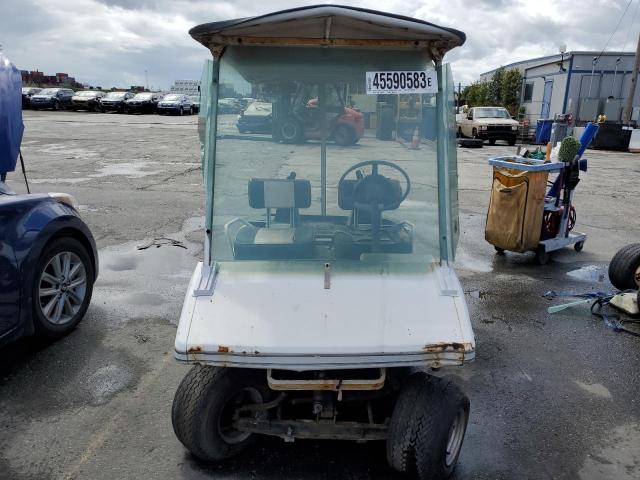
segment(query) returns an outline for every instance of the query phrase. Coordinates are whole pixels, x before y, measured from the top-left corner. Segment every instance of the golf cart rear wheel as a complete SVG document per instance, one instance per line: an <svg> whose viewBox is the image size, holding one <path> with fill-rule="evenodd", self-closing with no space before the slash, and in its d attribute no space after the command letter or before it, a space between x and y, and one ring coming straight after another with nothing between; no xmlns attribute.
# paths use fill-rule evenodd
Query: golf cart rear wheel
<svg viewBox="0 0 640 480"><path fill-rule="evenodd" d="M610 263L608 272L611 283L620 290L633 289L640 289L640 243L636 243L625 246L615 254Z"/></svg>
<svg viewBox="0 0 640 480"><path fill-rule="evenodd" d="M468 397L450 380L434 377L419 371L407 378L399 394L390 422L386 448L388 464L400 473L408 474L420 480L426 480L447 478L453 473L463 442L469 417L470 403Z"/></svg>
<svg viewBox="0 0 640 480"><path fill-rule="evenodd" d="M303 132L302 125L296 120L292 118L288 118L283 121L280 125L280 137L284 143L291 144L301 143L303 140Z"/></svg>
<svg viewBox="0 0 640 480"><path fill-rule="evenodd" d="M265 403L269 394L264 371L232 368L221 368L202 365L195 365L186 375L177 389L172 406L172 423L175 434L184 446L195 456L206 461L219 462L239 453L252 442L254 436L250 433L237 430L232 426L236 409L245 405ZM256 418L261 413L247 413Z"/></svg>

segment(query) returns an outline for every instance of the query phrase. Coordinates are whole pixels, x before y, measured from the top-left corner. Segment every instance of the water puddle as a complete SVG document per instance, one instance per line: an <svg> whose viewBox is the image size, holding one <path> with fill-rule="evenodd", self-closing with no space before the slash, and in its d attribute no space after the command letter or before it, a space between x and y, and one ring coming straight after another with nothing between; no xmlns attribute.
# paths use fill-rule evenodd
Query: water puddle
<svg viewBox="0 0 640 480"><path fill-rule="evenodd" d="M29 178L29 183L36 184L74 184L83 182L91 180L90 178L86 177L76 177L74 178L45 178L37 179Z"/></svg>
<svg viewBox="0 0 640 480"><path fill-rule="evenodd" d="M618 426L608 432L603 432L601 449L597 452L588 454L578 474L579 480L598 480L605 479L628 480L637 480L640 476L640 451L637 447L640 443L640 424L635 423Z"/></svg>
<svg viewBox="0 0 640 480"><path fill-rule="evenodd" d="M486 258L473 256L464 251L459 249L456 255L454 267L457 269L482 273L488 273L493 271L492 261Z"/></svg>
<svg viewBox="0 0 640 480"><path fill-rule="evenodd" d="M106 165L99 169L98 173L93 174L89 176L95 178L118 175L126 176L130 178L139 178L147 176L154 175L161 173L161 170L143 170L150 166L157 164L157 162L149 161L134 162L112 164Z"/></svg>
<svg viewBox="0 0 640 480"><path fill-rule="evenodd" d="M93 302L105 309L114 321L127 321L132 319L154 317L164 319L174 323L178 321L184 295L196 263L201 260L201 244L189 242L187 236L200 226L201 216L185 220L182 231L166 235L180 242L188 248L182 248L169 244L163 244L161 248L150 248L139 250L138 246L152 241L152 237L102 249L99 253L100 263L100 273L94 292Z"/></svg>
<svg viewBox="0 0 640 480"><path fill-rule="evenodd" d="M607 277L607 271L606 267L594 265L590 265L578 269L567 272L567 275L577 280L587 282L594 282L603 283Z"/></svg>

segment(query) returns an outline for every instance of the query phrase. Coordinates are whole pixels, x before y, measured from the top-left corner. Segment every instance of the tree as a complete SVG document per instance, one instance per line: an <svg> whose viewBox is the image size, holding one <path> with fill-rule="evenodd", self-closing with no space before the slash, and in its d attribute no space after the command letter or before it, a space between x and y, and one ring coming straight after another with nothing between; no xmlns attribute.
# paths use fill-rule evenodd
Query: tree
<svg viewBox="0 0 640 480"><path fill-rule="evenodd" d="M507 108L513 116L515 115L519 106L522 83L522 75L518 69L505 70L503 67L499 67L489 81L478 81L473 83L465 88L462 93L462 97L466 103L471 107L486 106L501 106Z"/></svg>

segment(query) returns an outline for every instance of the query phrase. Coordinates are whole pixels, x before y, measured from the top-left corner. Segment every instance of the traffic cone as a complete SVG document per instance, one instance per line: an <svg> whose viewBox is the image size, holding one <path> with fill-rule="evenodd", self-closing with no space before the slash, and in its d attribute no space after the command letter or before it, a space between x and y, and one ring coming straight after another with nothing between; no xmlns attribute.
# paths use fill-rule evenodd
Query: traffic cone
<svg viewBox="0 0 640 480"><path fill-rule="evenodd" d="M415 150L420 149L420 141L419 130L417 126L414 130L412 140L409 149Z"/></svg>

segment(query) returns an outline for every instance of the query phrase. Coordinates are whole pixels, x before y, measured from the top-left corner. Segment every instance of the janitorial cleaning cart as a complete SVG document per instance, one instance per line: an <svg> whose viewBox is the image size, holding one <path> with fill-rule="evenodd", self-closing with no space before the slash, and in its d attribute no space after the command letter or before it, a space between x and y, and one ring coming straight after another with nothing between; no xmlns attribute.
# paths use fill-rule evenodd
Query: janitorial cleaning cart
<svg viewBox="0 0 640 480"><path fill-rule="evenodd" d="M557 161L544 160L519 156L496 157L489 160L489 164L493 166L492 188L485 231L485 239L494 246L497 252L512 251L518 252L535 251L538 264L548 263L550 253L570 245L578 252L582 250L586 238L585 234L574 232L576 220L576 211L573 205L573 196L579 181L579 172L587 170L587 160L580 158L598 130L596 125L588 124L579 142L568 136L561 144ZM549 182L549 175L556 175L554 182ZM548 183L551 187L546 191Z"/></svg>

